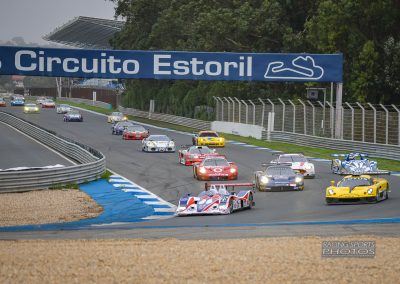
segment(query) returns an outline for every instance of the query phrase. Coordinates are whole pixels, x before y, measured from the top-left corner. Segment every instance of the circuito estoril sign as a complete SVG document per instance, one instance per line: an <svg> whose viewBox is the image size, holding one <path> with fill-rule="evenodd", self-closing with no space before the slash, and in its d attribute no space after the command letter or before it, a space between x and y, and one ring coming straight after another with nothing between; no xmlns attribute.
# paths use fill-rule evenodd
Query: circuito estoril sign
<svg viewBox="0 0 400 284"><path fill-rule="evenodd" d="M343 54L316 54L294 53L288 54L254 53L202 52L156 51L99 50L76 49L39 48L0 46L0 75L9 75L13 74L33 76L75 77L96 78L119 78L123 79L134 78L192 80L231 80L254 81L342 82L342 76Z"/></svg>

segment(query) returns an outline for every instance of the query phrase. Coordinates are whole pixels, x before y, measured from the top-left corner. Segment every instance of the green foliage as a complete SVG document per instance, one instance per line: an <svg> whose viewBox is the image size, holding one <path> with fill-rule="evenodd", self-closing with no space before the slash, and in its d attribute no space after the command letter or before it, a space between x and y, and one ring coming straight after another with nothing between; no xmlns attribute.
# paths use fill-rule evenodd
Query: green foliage
<svg viewBox="0 0 400 284"><path fill-rule="evenodd" d="M113 174L108 170L106 170L101 176L100 178L103 179L109 179Z"/></svg>
<svg viewBox="0 0 400 284"><path fill-rule="evenodd" d="M126 17L127 23L123 29L111 42L116 49L146 50L170 50L224 52L273 52L344 53L344 80L345 102L355 100L388 103L400 102L400 82L400 40L398 30L400 23L400 2L395 0L366 1L362 0L254 0L250 1L228 0L217 1L213 0L112 0L116 5L116 15ZM156 111L191 117L203 117L211 120L214 114L206 113L195 113L195 107L207 104L213 105L213 96L236 96L242 99L288 97L304 98L306 84L291 83L222 82L131 80L127 84L127 91L123 102L124 106L148 110L150 98L156 100ZM326 87L323 83L318 87Z"/></svg>

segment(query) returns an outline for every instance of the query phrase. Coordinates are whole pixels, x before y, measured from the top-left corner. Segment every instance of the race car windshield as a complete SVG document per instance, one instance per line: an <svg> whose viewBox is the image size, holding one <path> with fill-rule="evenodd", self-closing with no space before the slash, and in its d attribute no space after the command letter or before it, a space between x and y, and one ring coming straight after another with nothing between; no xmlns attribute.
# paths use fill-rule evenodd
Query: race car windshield
<svg viewBox="0 0 400 284"><path fill-rule="evenodd" d="M285 163L302 162L307 162L307 160L304 156L298 155L289 155L287 156L280 156L279 158L279 162L281 163Z"/></svg>
<svg viewBox="0 0 400 284"><path fill-rule="evenodd" d="M203 154L207 154L212 153L211 149L210 149L207 147L202 148L192 147L194 148L190 148L189 151L190 154L199 154L199 155Z"/></svg>
<svg viewBox="0 0 400 284"><path fill-rule="evenodd" d="M153 141L170 141L170 140L167 136L161 135L156 135L158 136L152 135L154 136L149 136L148 140Z"/></svg>
<svg viewBox="0 0 400 284"><path fill-rule="evenodd" d="M27 104L26 107L36 107L36 105L34 104Z"/></svg>
<svg viewBox="0 0 400 284"><path fill-rule="evenodd" d="M122 113L118 112L114 112L110 115L115 116L122 116Z"/></svg>
<svg viewBox="0 0 400 284"><path fill-rule="evenodd" d="M115 126L120 127L124 127L133 126L132 123L128 122L120 122Z"/></svg>
<svg viewBox="0 0 400 284"><path fill-rule="evenodd" d="M218 137L218 134L214 132L202 132L204 133L200 133L199 136L200 137Z"/></svg>
<svg viewBox="0 0 400 284"><path fill-rule="evenodd" d="M65 108L69 108L69 105L65 105L63 104L58 107Z"/></svg>
<svg viewBox="0 0 400 284"><path fill-rule="evenodd" d="M144 127L140 126L131 126L127 128L128 131L137 132L144 132L146 131Z"/></svg>
<svg viewBox="0 0 400 284"><path fill-rule="evenodd" d="M226 159L208 159L206 160L205 160L203 165L206 166L211 166L224 167L229 166L229 164Z"/></svg>
<svg viewBox="0 0 400 284"><path fill-rule="evenodd" d="M270 167L266 169L266 174L272 176L290 176L295 174L293 170L291 168L287 167Z"/></svg>
<svg viewBox="0 0 400 284"><path fill-rule="evenodd" d="M70 115L77 115L81 114L77 111L71 111L67 113Z"/></svg>
<svg viewBox="0 0 400 284"><path fill-rule="evenodd" d="M348 187L353 188L357 186L367 186L372 185L372 181L370 179L366 178L348 178L344 179L338 183L338 187Z"/></svg>

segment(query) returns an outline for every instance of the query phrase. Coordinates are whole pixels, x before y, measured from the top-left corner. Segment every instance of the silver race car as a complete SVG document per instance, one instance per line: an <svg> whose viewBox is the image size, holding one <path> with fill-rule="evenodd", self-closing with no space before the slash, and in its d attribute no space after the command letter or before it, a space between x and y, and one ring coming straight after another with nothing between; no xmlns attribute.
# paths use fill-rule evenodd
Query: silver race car
<svg viewBox="0 0 400 284"><path fill-rule="evenodd" d="M72 110L70 106L66 104L61 104L57 106L56 111L59 114L64 114Z"/></svg>
<svg viewBox="0 0 400 284"><path fill-rule="evenodd" d="M175 142L165 135L151 135L145 139L142 140L142 151L149 152L175 152Z"/></svg>

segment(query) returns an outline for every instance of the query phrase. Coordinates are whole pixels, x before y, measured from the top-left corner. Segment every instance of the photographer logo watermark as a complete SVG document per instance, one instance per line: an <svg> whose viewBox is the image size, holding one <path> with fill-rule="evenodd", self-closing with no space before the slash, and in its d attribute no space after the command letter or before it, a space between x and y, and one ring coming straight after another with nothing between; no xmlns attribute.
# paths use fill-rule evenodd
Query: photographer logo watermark
<svg viewBox="0 0 400 284"><path fill-rule="evenodd" d="M366 258L374 257L376 252L376 245L375 241L322 241L322 257L357 257Z"/></svg>

